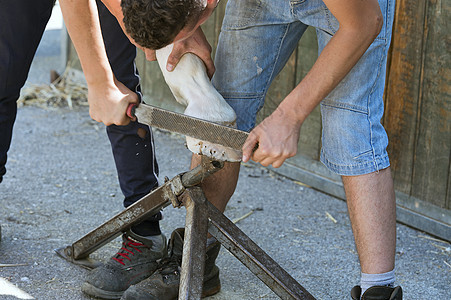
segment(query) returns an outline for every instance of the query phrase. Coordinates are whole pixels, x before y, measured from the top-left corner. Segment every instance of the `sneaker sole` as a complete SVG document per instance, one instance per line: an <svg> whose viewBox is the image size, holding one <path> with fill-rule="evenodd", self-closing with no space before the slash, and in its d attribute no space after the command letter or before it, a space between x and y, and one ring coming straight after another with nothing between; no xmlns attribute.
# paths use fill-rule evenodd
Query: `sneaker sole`
<svg viewBox="0 0 451 300"><path fill-rule="evenodd" d="M119 292L115 292L103 290L96 287L88 283L84 282L81 287L82 292L83 292L91 296L104 299L120 299L125 291Z"/></svg>

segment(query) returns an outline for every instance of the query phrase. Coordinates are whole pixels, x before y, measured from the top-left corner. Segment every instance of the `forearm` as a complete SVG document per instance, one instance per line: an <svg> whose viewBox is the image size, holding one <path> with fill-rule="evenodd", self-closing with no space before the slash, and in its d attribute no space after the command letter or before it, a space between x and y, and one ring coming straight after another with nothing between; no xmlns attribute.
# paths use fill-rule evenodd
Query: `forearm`
<svg viewBox="0 0 451 300"><path fill-rule="evenodd" d="M138 99L137 95L122 84L116 81L109 63L102 36L96 4L95 0L60 0L60 4L65 22L69 33L76 49L88 84L88 99L91 117L98 122L102 122L108 126L112 124L121 125L127 125L130 121L126 114L127 107L131 103L137 103Z"/></svg>
<svg viewBox="0 0 451 300"><path fill-rule="evenodd" d="M377 1L365 9L353 7L357 12L350 9L345 13L339 11L336 13L337 19L341 20L339 29L325 47L310 71L298 85L284 100L281 105L282 110L293 112L301 124L311 112L342 80L356 64L374 40L379 32L382 24L382 19ZM333 13L334 4L331 9Z"/></svg>
<svg viewBox="0 0 451 300"><path fill-rule="evenodd" d="M94 0L60 0L60 5L67 29L78 55L87 81L89 85L113 83L114 79L113 73L109 64L101 32L98 16L96 4Z"/></svg>
<svg viewBox="0 0 451 300"><path fill-rule="evenodd" d="M313 110L341 81L355 65L366 50L369 45L367 41L358 38L349 34L340 35L338 31L334 37L324 49L311 70L292 92L288 95L282 103L285 108L296 113L301 124L305 119Z"/></svg>

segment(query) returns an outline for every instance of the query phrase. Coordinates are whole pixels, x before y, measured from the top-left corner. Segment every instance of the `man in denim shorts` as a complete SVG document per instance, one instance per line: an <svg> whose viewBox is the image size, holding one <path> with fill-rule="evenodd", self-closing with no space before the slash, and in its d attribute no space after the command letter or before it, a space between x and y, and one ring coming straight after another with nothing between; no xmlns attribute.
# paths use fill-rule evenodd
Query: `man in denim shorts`
<svg viewBox="0 0 451 300"><path fill-rule="evenodd" d="M352 290L352 299L402 299L401 287L394 288L395 277L394 266L396 231L395 197L387 150L388 140L387 135L380 121L384 110L383 96L386 70L387 52L390 44L395 0L354 1L300 0L287 1L251 0L246 1L229 1L222 28L215 60L217 70L213 81L215 86L237 113L239 129L252 131L243 149L243 162L251 158L265 166L272 165L277 168L289 157L295 155L302 123L315 106L321 104L322 124L322 138L321 161L332 171L342 176L351 222L361 266L361 284ZM263 105L264 98L271 82L284 66L308 26L316 27L320 55L309 73L281 103L273 113L254 128L256 114ZM258 141L259 148L252 154L252 150Z"/></svg>
<svg viewBox="0 0 451 300"><path fill-rule="evenodd" d="M253 160L267 166L280 167L286 159L296 154L300 131L303 122L316 106L321 104L323 127L321 160L332 171L342 176L347 198L348 207L361 267L361 284L351 290L352 299L402 299L402 289L394 286L395 279L394 266L396 234L395 196L387 151L388 137L380 121L383 114L383 96L387 56L391 35L394 11L394 0L351 0L347 1L327 0L229 0L219 40L215 61L217 71L213 78L213 84L236 111L238 128L251 132L243 148L243 161ZM122 0L123 22L127 32L136 43L145 48L159 49L173 42L193 39L193 35L211 14L219 0ZM255 127L256 114L263 104L269 85L285 64L308 26L316 27L320 54L312 69L281 103L272 114ZM155 272L151 277L128 289L121 299L176 299L179 277L180 253L171 250L171 256L177 257ZM227 163L223 170L209 177L203 184L204 191L210 202L223 211L236 186L240 163ZM214 279L215 288L209 276L215 272L214 257L211 261L207 258L204 282L213 291L219 291L219 277ZM168 60L167 70L173 70L184 51L173 51ZM213 73L214 68L206 57L201 57L206 64L209 74ZM112 11L119 10L115 1L105 0ZM125 110L116 112L119 119L125 115ZM193 155L193 164L199 163L200 158ZM185 49L194 53L200 49Z"/></svg>

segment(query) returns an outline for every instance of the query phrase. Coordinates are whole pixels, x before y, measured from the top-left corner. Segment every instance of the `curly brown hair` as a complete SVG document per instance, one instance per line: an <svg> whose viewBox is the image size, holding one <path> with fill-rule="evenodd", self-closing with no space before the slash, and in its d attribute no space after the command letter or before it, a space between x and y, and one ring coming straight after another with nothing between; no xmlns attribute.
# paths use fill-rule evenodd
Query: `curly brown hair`
<svg viewBox="0 0 451 300"><path fill-rule="evenodd" d="M140 46L151 49L160 49L172 43L177 34L186 26L194 26L202 12L203 8L201 1L197 0L122 0L121 5L124 17L124 23L127 32Z"/></svg>

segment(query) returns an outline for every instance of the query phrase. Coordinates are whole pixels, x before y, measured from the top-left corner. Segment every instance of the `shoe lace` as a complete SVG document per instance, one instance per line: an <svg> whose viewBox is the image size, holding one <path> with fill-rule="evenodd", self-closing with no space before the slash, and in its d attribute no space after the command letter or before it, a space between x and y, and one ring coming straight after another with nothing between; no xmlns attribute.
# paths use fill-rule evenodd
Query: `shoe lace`
<svg viewBox="0 0 451 300"><path fill-rule="evenodd" d="M131 237L125 236L125 239L122 244L123 246L116 254L112 259L123 265L125 265L124 259L126 259L131 262L131 258L129 257L130 253L131 255L135 255L136 254L132 251L135 250L140 253L142 253L142 251L138 248L136 247L147 247L146 245L130 238Z"/></svg>

